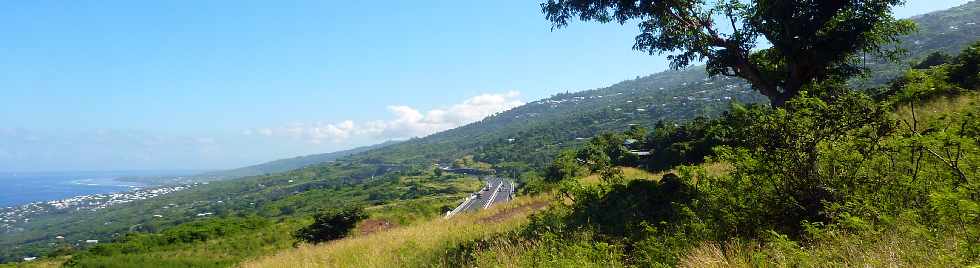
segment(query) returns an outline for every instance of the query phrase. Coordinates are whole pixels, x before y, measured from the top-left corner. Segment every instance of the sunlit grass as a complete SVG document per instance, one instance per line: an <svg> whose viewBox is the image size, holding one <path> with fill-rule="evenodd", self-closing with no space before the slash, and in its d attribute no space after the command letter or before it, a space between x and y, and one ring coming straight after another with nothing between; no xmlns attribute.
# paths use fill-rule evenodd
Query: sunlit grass
<svg viewBox="0 0 980 268"><path fill-rule="evenodd" d="M761 243L756 241L748 242L705 242L687 253L680 261L679 267L794 267L962 267L961 256L957 255L957 242L965 238L955 234L947 233L936 237L930 236L926 237L912 232L893 230L885 230L880 232L867 232L860 234L834 233L826 235L811 245L800 247L795 244L772 242Z"/></svg>
<svg viewBox="0 0 980 268"><path fill-rule="evenodd" d="M623 176L626 182L634 180L646 180L659 181L664 175L672 173L678 173L677 169L666 170L666 171L653 172L633 167L617 167L623 172ZM731 169L731 165L723 162L711 162L695 166L695 168L703 169L705 175L712 176L720 176L728 173ZM599 174L590 174L590 175L580 178L580 182L585 185L597 185L601 183L601 179ZM696 178L699 174L693 174Z"/></svg>
<svg viewBox="0 0 980 268"><path fill-rule="evenodd" d="M450 219L439 219L367 235L351 237L318 245L302 245L297 248L282 251L277 254L244 263L241 267L403 267L434 266L438 267L453 266L446 257L447 250L450 246L514 230L526 222L530 209L513 209L517 208L529 208L547 201L546 196L518 198L509 203L497 205L489 209L476 213L462 214Z"/></svg>
<svg viewBox="0 0 980 268"><path fill-rule="evenodd" d="M913 122L913 110L915 113L915 121L922 122L933 120L940 116L960 112L966 109L980 105L980 94L972 93L964 93L953 96L939 96L931 99L923 103L919 103L914 106L906 104L897 108L896 113L898 119L909 123Z"/></svg>
<svg viewBox="0 0 980 268"><path fill-rule="evenodd" d="M656 172L652 172L637 168L633 167L618 167L623 173L624 177L626 181L637 180L652 180L657 181L664 175L672 171ZM599 185L602 181L599 174L595 173L581 178L580 181L582 184L589 185Z"/></svg>
<svg viewBox="0 0 980 268"><path fill-rule="evenodd" d="M55 258L44 259L28 262L17 263L5 264L0 264L0 268L49 268L62 267L62 265L68 258L67 256Z"/></svg>

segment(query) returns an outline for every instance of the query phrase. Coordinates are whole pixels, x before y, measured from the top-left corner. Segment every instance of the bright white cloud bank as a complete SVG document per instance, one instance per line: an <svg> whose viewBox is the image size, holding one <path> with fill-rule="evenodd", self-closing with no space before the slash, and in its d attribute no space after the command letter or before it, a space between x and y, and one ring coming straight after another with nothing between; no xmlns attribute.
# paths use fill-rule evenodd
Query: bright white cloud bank
<svg viewBox="0 0 980 268"><path fill-rule="evenodd" d="M359 136L365 136L378 139L399 139L424 136L470 123L480 120L495 113L501 112L525 104L519 99L520 94L517 90L504 93L490 94L482 94L468 99L444 109L434 109L424 112L412 107L403 105L395 105L387 107L393 118L386 120L379 120L358 123L350 120L332 123L319 122L313 123L296 123L277 128L265 128L246 130L243 134L250 135L258 135L274 137L289 137L303 140L317 144L327 141L336 142L342 142L352 137Z"/></svg>

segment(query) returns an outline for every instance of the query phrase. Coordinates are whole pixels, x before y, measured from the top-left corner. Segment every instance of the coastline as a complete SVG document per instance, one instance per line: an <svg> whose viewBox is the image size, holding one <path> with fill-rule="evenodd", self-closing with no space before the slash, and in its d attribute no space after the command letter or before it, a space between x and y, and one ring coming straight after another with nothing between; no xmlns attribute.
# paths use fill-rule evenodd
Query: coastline
<svg viewBox="0 0 980 268"><path fill-rule="evenodd" d="M157 171L85 171L81 172L44 172L22 173L0 173L0 184L5 185L0 191L0 207L14 207L32 203L53 201L88 195L117 193L148 188L171 185L189 184L195 182L192 177L184 177L192 171L173 171L169 172Z"/></svg>
<svg viewBox="0 0 980 268"><path fill-rule="evenodd" d="M39 201L13 206L0 207L0 233L16 232L20 225L30 223L31 219L54 213L92 212L118 205L157 197L192 188L202 183L194 183L192 184L164 185L141 188L135 188L125 191L74 196L69 198L55 200Z"/></svg>

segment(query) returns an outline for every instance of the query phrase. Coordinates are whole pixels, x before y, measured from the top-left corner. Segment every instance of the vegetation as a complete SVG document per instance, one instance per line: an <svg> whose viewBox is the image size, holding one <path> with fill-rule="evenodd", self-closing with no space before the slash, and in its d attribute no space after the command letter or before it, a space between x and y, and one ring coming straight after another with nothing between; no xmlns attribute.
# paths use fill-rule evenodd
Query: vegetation
<svg viewBox="0 0 980 268"><path fill-rule="evenodd" d="M561 150L573 148L602 133L623 132L633 123L651 128L658 121L682 123L700 116L711 118L728 109L731 102L760 103L769 100L754 90L744 80L726 76L707 76L704 67L697 67L668 71L621 82L608 87L571 93L562 93L512 109L465 126L353 156L349 160L376 163L410 163L424 165L435 163L448 164L467 155L472 155L474 160L498 166L504 163L523 163L528 166L517 173L533 171L541 175ZM975 21L980 11L980 3L972 2L962 6L910 18L916 23L918 31L900 37L900 45L907 53L908 62L898 64L873 57L873 53L861 58L861 67L871 71L848 81L850 86L861 91L876 92L895 78L903 75L910 64L917 63L933 52L955 55L975 41L980 27Z"/></svg>
<svg viewBox="0 0 980 268"><path fill-rule="evenodd" d="M25 256L48 256L35 264L61 263L75 267L178 266L227 267L246 262L247 266L337 265L342 266L706 266L712 263L753 266L865 265L960 266L978 262L977 230L978 116L976 26L970 26L980 8L976 2L951 10L914 18L922 31L902 38L913 58L927 61L895 65L873 60L862 66L875 71L868 80L844 79L850 76L826 76L808 83L778 107L758 104L766 100L741 80L723 76L708 77L702 68L689 68L640 77L600 89L555 95L459 128L284 172L197 185L188 191L96 211L65 212L33 218L22 231L0 234L0 262L18 261ZM434 164L490 169L517 179L525 196L513 204L445 221L441 216L482 184L475 178L441 171ZM355 227L345 226L321 237L347 236L316 245L300 243L289 235L314 224L317 212L339 209L342 204L363 207L366 218ZM762 16L737 7L736 2L723 2L744 17ZM98 238L102 243L91 247L75 242ZM875 23L899 26L889 16ZM549 210L527 216L547 203ZM789 65L776 64L772 70L785 70Z"/></svg>
<svg viewBox="0 0 980 268"><path fill-rule="evenodd" d="M129 267L133 266L154 267L185 266L228 267L245 259L267 254L289 247L297 242L291 235L301 228L312 225L315 212L339 209L341 204L372 205L364 211L369 217L389 220L404 225L440 216L446 211L447 203L456 203L465 195L479 188L481 184L476 178L451 174L436 175L431 173L408 170L393 172L374 178L364 177L362 182L347 184L325 184L321 177L307 177L316 169L308 168L286 173L232 182L213 182L207 187L222 187L228 196L208 196L211 202L188 202L174 196L164 196L152 203L130 209L148 209L149 213L161 213L165 218L148 217L148 221L132 228L126 235L119 237L82 236L70 230L92 231L95 227L87 225L72 226L60 232L49 231L69 237L95 237L103 242L92 248L82 248L68 243L66 251L56 252L50 255L73 254L70 264L77 267ZM121 217L141 215L123 210L124 214L109 214L98 220L109 222ZM329 173L325 170L319 170L330 176L341 174L348 176L357 176L356 166L348 166L350 172ZM179 196L202 199L194 189ZM212 216L195 216L210 211Z"/></svg>
<svg viewBox="0 0 980 268"><path fill-rule="evenodd" d="M310 225L300 229L294 233L294 237L298 240L305 242L316 244L341 238L347 235L356 225L361 220L367 217L362 208L345 208L338 210L318 213L314 215L314 222Z"/></svg>
<svg viewBox="0 0 980 268"><path fill-rule="evenodd" d="M64 265L68 267L131 267L135 266L148 267L226 267L234 264L245 258L267 254L288 247L288 240L279 239L280 233L292 228L294 222L274 224L268 220L257 216L201 220L181 225L156 234L131 233L113 243L99 244L85 251L74 254Z"/></svg>
<svg viewBox="0 0 980 268"><path fill-rule="evenodd" d="M767 97L774 106L781 106L811 84L829 78L846 79L862 72L865 68L857 58L862 53L874 53L881 57L896 59L896 51L886 47L914 29L912 21L894 19L890 10L903 2L898 0L830 1L718 1L711 4L701 1L607 1L585 0L551 0L541 5L547 19L557 28L566 26L571 19L603 22L615 21L622 24L632 20L639 20L640 33L633 48L651 53L678 53L668 56L673 68L681 68L703 60L710 75L738 76L749 82L755 90ZM767 43L772 47L755 50L758 43Z"/></svg>
<svg viewBox="0 0 980 268"><path fill-rule="evenodd" d="M317 245L305 245L270 256L245 263L242 267L421 267L425 266L452 267L460 266L465 258L455 254L447 254L447 251L455 251L466 246L471 241L489 238L517 229L527 221L527 215L547 203L546 197L522 197L509 202L474 214L465 214L449 219L437 219L415 225L369 235L357 236Z"/></svg>
<svg viewBox="0 0 980 268"><path fill-rule="evenodd" d="M638 165L623 148L623 137L636 137L636 131L598 136L579 149L562 155L577 155L580 168L601 178L598 184L582 184L581 174L552 178L560 194L550 210L532 217L529 224L512 236L485 241L481 251L472 253L469 264L500 265L507 263L486 263L482 256L563 266L581 265L608 266L822 266L826 265L944 267L964 266L980 262L980 216L977 181L980 177L980 94L974 90L959 88L956 82L980 75L975 73L960 77L939 70L972 65L970 52L976 44L949 63L929 68L925 82L951 85L943 94L917 94L923 87L901 79L896 82L894 96L877 101L834 81L810 89L780 108L735 105L730 111L708 123L691 122L690 127L655 130L647 136L678 136L681 143L714 140L710 154L695 149L686 152L701 157L705 164L678 167L658 180L625 180L617 165ZM574 169L559 155L553 170ZM710 164L728 166L723 172L707 172ZM570 258L584 263L569 263Z"/></svg>
<svg viewBox="0 0 980 268"><path fill-rule="evenodd" d="M251 176L267 175L269 174L285 172L309 166L330 162L359 153L398 143L394 141L389 141L383 143L335 152L320 154L309 155L277 160L250 166L227 170L209 172L195 176L205 180L226 179L232 179Z"/></svg>

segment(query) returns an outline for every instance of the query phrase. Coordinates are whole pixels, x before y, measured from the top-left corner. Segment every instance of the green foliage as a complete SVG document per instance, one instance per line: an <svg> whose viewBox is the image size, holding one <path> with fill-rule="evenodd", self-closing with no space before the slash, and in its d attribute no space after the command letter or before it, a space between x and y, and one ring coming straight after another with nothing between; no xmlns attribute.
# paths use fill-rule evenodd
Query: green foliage
<svg viewBox="0 0 980 268"><path fill-rule="evenodd" d="M155 234L130 233L111 243L101 243L83 252L75 253L64 265L68 267L131 267L135 266L150 267L227 267L246 257L254 256L285 247L287 243L274 234L284 228L290 228L288 224L274 224L262 217L251 216L247 217L218 218L195 221ZM209 245L204 249L194 250L204 244ZM177 252L191 252L183 254L172 254Z"/></svg>
<svg viewBox="0 0 980 268"><path fill-rule="evenodd" d="M917 64L912 67L915 69L928 69L932 67L948 63L954 59L951 56L941 51L937 51L930 54L923 60Z"/></svg>
<svg viewBox="0 0 980 268"><path fill-rule="evenodd" d="M897 80L890 86L890 90L885 94L891 97L888 101L894 105L904 104L908 104L944 95L953 95L963 90L955 84L949 82L949 68L945 65L938 66L924 70L911 70Z"/></svg>
<svg viewBox="0 0 980 268"><path fill-rule="evenodd" d="M911 21L895 19L890 10L903 2L899 0L812 1L719 1L710 4L702 1L609 1L583 0L550 0L541 5L542 11L556 29L566 26L569 20L577 18L584 21L594 20L603 23L614 21L623 24L632 20L640 20L641 33L637 36L634 49L653 53L678 53L669 56L672 68L681 68L698 61L706 60L706 70L711 75L737 76L745 79L758 91L769 98L773 105L780 106L811 84L828 79L846 79L862 73L866 68L857 60L860 53L873 53L883 58L897 59L898 52L887 45L899 41L899 37L913 31L916 27ZM753 52L761 36L772 47Z"/></svg>
<svg viewBox="0 0 980 268"><path fill-rule="evenodd" d="M705 241L751 241L762 244L742 263L760 266L811 266L826 262L886 265L897 262L874 258L898 255L899 263L913 266L932 263L959 266L980 261L980 128L980 99L973 93L932 88L937 85L954 85L954 80L946 71L952 65L942 64L926 70L914 70L891 86L894 93L879 102L861 93L851 91L842 83L827 83L814 86L780 108L735 105L719 118L682 127L661 124L647 137L645 146L662 148L671 141L685 143L709 140L718 145L706 159L731 166L726 173L713 175L698 167L674 167L680 176L668 174L658 182L639 180L628 182L604 179L601 185L585 185L566 179L558 182L559 200L551 210L532 218L521 239L546 241L555 237L574 243L583 237L623 249L618 257L626 265L634 264L674 266L682 262L688 252L700 250ZM619 155L617 134L601 135L583 146L577 154L583 161L579 164L604 177ZM866 258L854 259L857 254L841 244L854 244L869 251ZM699 158L706 155L696 150L676 150L677 159L689 154ZM541 243L534 250L577 250ZM922 252L933 248L942 249L937 257ZM859 241L884 235L888 237L872 239L876 244ZM891 246L911 251L896 253ZM839 243L828 249L823 243Z"/></svg>
<svg viewBox="0 0 980 268"><path fill-rule="evenodd" d="M950 81L957 84L961 87L968 89L976 90L980 89L980 42L974 42L956 57L950 68Z"/></svg>
<svg viewBox="0 0 980 268"><path fill-rule="evenodd" d="M932 99L938 96L949 95L954 95L961 92L980 89L977 85L980 81L980 55L980 42L975 42L954 58L942 59L935 59L943 56L937 52L933 54L919 65L928 67L909 71L892 83L879 97L887 96L890 103L894 105L907 104L912 104L918 101Z"/></svg>
<svg viewBox="0 0 980 268"><path fill-rule="evenodd" d="M294 235L295 238L302 241L315 244L337 239L344 237L356 226L357 222L367 217L362 208L357 207L353 208L346 208L338 210L322 212L314 215L314 223L298 230Z"/></svg>
<svg viewBox="0 0 980 268"><path fill-rule="evenodd" d="M572 150L564 150L557 155L550 166L547 169L545 178L550 182L557 182L566 179L577 177L585 173L585 169L581 166L576 157L577 153Z"/></svg>
<svg viewBox="0 0 980 268"><path fill-rule="evenodd" d="M365 212L369 215L369 218L382 220L399 225L408 225L444 216L446 212L455 208L460 202L462 195L451 195L439 197L426 197L415 199L402 201L398 201L374 207L365 208ZM482 184L474 179L472 189L477 189Z"/></svg>
<svg viewBox="0 0 980 268"><path fill-rule="evenodd" d="M677 165L688 164L694 164L703 162L705 157L713 154L712 148L722 143L714 128L722 124L724 119L713 120L702 117L698 117L693 120L680 124L660 121L656 124L654 129L647 137L643 149L651 151L651 156L642 161L642 167L652 170L665 170ZM727 112L720 117L726 118Z"/></svg>
<svg viewBox="0 0 980 268"><path fill-rule="evenodd" d="M820 171L819 162L826 157L821 149L822 145L837 142L843 139L872 140L889 131L890 124L883 110L865 97L851 93L828 103L816 98L802 97L787 104L786 108L768 111L764 108L755 108L756 111L742 110L732 111L736 116L744 117L753 124L730 126L741 138L737 145L720 148L718 159L732 164L734 169L729 176L709 179L699 184L702 189L710 193L708 202L715 206L721 219L720 224L736 236L751 236L765 230L777 230L783 233L800 234L800 223L804 221L819 222L828 220L824 206L828 202L833 202L848 194L843 188L850 182Z"/></svg>

